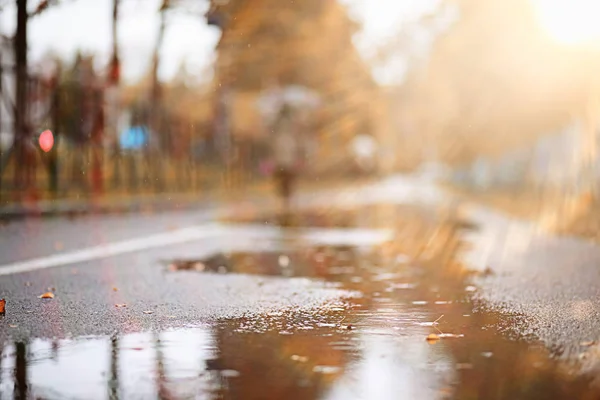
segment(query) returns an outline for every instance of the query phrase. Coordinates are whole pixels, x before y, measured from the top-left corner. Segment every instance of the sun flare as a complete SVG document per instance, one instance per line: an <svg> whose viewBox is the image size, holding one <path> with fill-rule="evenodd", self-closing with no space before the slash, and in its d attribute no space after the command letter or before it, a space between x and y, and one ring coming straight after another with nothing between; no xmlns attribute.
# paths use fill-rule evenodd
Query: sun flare
<svg viewBox="0 0 600 400"><path fill-rule="evenodd" d="M554 40L563 44L573 45L582 44L590 42L600 41L600 0L531 0L541 26Z"/></svg>

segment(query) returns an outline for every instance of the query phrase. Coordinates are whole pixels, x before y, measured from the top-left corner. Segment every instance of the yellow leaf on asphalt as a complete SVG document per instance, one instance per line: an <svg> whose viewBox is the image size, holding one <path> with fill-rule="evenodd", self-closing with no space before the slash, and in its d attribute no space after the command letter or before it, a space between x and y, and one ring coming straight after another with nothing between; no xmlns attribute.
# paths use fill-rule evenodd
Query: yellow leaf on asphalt
<svg viewBox="0 0 600 400"><path fill-rule="evenodd" d="M55 297L53 293L51 292L46 292L39 296L38 297L38 298L45 299L53 299Z"/></svg>
<svg viewBox="0 0 600 400"><path fill-rule="evenodd" d="M427 341L431 343L439 341L440 337L437 334L431 333L426 338Z"/></svg>

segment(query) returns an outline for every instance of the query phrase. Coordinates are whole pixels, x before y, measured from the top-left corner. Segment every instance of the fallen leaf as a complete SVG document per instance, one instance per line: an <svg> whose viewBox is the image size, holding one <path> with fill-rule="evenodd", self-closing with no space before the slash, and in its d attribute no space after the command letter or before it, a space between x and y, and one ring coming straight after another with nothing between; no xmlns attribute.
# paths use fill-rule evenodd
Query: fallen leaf
<svg viewBox="0 0 600 400"><path fill-rule="evenodd" d="M143 313L148 314L153 314L153 311L143 311Z"/></svg>
<svg viewBox="0 0 600 400"><path fill-rule="evenodd" d="M120 308L126 307L126 304L124 303L120 304L115 304L115 307Z"/></svg>
<svg viewBox="0 0 600 400"><path fill-rule="evenodd" d="M112 289L114 292L118 291L118 288L113 286Z"/></svg>
<svg viewBox="0 0 600 400"><path fill-rule="evenodd" d="M431 333L426 338L427 341L431 343L439 341L440 337L437 334Z"/></svg>
<svg viewBox="0 0 600 400"><path fill-rule="evenodd" d="M17 328L19 326L14 324L9 324L9 327L13 328Z"/></svg>
<svg viewBox="0 0 600 400"><path fill-rule="evenodd" d="M38 298L45 299L53 299L55 297L53 293L51 292L46 292L39 296L38 297Z"/></svg>
<svg viewBox="0 0 600 400"><path fill-rule="evenodd" d="M0 314L4 314L5 313L5 309L6 301L5 299L0 299Z"/></svg>

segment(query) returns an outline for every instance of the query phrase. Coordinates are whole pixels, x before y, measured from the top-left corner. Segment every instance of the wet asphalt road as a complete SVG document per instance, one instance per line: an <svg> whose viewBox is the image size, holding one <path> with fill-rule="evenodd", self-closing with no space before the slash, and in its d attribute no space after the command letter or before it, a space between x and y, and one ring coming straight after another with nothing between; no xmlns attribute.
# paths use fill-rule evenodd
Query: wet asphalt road
<svg viewBox="0 0 600 400"><path fill-rule="evenodd" d="M396 177L358 188L301 196L298 208L283 227L272 202L225 205L205 210L14 221L0 227L0 295L7 299L7 311L1 322L0 336L5 345L0 366L0 397L37 396L44 398L483 398L599 398L592 377L600 351L594 342L599 339L600 248L575 238L557 238L540 231L536 226L457 199L420 178ZM447 239L439 225L449 215L468 222L469 229L454 229ZM435 250L437 241L444 241L443 250L456 242L460 251ZM49 289L56 295L54 299L36 298ZM94 367L80 368L81 360L90 360ZM425 341L429 333L437 334L440 340Z"/></svg>

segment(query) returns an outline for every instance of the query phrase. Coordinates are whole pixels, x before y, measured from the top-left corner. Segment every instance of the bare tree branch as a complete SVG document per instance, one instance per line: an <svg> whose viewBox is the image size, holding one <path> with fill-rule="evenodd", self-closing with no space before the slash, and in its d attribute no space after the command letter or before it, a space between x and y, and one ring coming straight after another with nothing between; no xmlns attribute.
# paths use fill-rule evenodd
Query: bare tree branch
<svg viewBox="0 0 600 400"><path fill-rule="evenodd" d="M41 0L36 8L33 12L29 14L29 18L37 16L44 12L50 5L50 0ZM52 2L55 3L55 1Z"/></svg>

